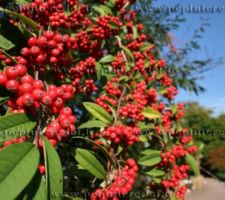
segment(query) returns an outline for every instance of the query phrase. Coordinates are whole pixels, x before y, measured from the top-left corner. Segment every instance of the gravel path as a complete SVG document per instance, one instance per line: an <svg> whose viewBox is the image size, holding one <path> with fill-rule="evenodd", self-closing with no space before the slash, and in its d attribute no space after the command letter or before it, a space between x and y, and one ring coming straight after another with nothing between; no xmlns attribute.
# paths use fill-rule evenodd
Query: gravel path
<svg viewBox="0 0 225 200"><path fill-rule="evenodd" d="M225 183L217 181L217 180L209 178L205 178L204 181L204 185L202 189L194 191L187 195L186 199L189 200L225 200Z"/></svg>

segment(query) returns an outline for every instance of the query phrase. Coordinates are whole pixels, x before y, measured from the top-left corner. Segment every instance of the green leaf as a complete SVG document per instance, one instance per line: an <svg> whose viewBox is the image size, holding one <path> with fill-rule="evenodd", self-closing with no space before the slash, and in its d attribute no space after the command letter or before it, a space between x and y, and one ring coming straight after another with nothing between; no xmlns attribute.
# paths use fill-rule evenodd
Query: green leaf
<svg viewBox="0 0 225 200"><path fill-rule="evenodd" d="M151 171L146 172L146 174L150 176L155 177L163 176L165 173L165 171L156 169L152 169Z"/></svg>
<svg viewBox="0 0 225 200"><path fill-rule="evenodd" d="M95 11L101 15L105 15L105 13L103 9L99 7L95 6L92 7L94 11Z"/></svg>
<svg viewBox="0 0 225 200"><path fill-rule="evenodd" d="M98 61L101 63L109 63L113 61L114 60L114 56L110 55L107 55L105 56Z"/></svg>
<svg viewBox="0 0 225 200"><path fill-rule="evenodd" d="M150 119L154 119L161 118L162 117L161 113L153 108L144 108L142 111L143 116Z"/></svg>
<svg viewBox="0 0 225 200"><path fill-rule="evenodd" d="M131 51L126 47L122 45L121 46L121 47L130 58L133 62L134 61L134 57Z"/></svg>
<svg viewBox="0 0 225 200"><path fill-rule="evenodd" d="M187 163L193 171L197 177L198 176L200 175L200 171L197 163L195 159L192 155L188 154L187 154L185 158L185 159Z"/></svg>
<svg viewBox="0 0 225 200"><path fill-rule="evenodd" d="M39 161L39 152L38 150L33 144L29 143L22 143L20 144L15 144L8 147L4 149L0 153L0 199L15 199L23 190L28 184L36 173Z"/></svg>
<svg viewBox="0 0 225 200"><path fill-rule="evenodd" d="M112 122L113 119L105 109L97 104L89 102L84 102L83 104L88 111L96 118L107 124L113 123Z"/></svg>
<svg viewBox="0 0 225 200"><path fill-rule="evenodd" d="M107 4L110 8L114 8L115 6L115 0L108 0L107 3Z"/></svg>
<svg viewBox="0 0 225 200"><path fill-rule="evenodd" d="M141 142L146 143L144 142L148 142L148 140L147 136L143 135L142 135L139 137Z"/></svg>
<svg viewBox="0 0 225 200"><path fill-rule="evenodd" d="M133 35L134 39L137 39L138 36L137 27L133 26L132 28L133 32Z"/></svg>
<svg viewBox="0 0 225 200"><path fill-rule="evenodd" d="M31 2L28 0L15 0L16 3L21 4L26 4Z"/></svg>
<svg viewBox="0 0 225 200"><path fill-rule="evenodd" d="M144 122L140 122L139 121L138 126L141 130L150 130L154 129L154 125L152 124L145 124Z"/></svg>
<svg viewBox="0 0 225 200"><path fill-rule="evenodd" d="M177 105L175 104L173 104L169 107L171 107L172 114L174 115L177 111Z"/></svg>
<svg viewBox="0 0 225 200"><path fill-rule="evenodd" d="M152 178L152 179L155 183L160 184L162 180L161 178Z"/></svg>
<svg viewBox="0 0 225 200"><path fill-rule="evenodd" d="M45 183L42 176L41 175L38 171L32 180L22 194L21 195L21 199L20 197L16 200L47 200L47 195Z"/></svg>
<svg viewBox="0 0 225 200"><path fill-rule="evenodd" d="M161 151L159 150L151 149L147 149L143 151L140 153L146 155L151 154L155 154L155 153L160 155L161 153Z"/></svg>
<svg viewBox="0 0 225 200"><path fill-rule="evenodd" d="M176 197L175 193L172 193L171 191L170 196L170 200L178 200Z"/></svg>
<svg viewBox="0 0 225 200"><path fill-rule="evenodd" d="M96 62L96 69L97 79L100 80L102 75L102 67L100 63L98 62Z"/></svg>
<svg viewBox="0 0 225 200"><path fill-rule="evenodd" d="M150 47L150 44L146 42L146 44L145 42L141 48L140 46L140 51L142 52L146 50Z"/></svg>
<svg viewBox="0 0 225 200"><path fill-rule="evenodd" d="M120 154L123 150L123 147L120 145L119 144L116 154L116 156Z"/></svg>
<svg viewBox="0 0 225 200"><path fill-rule="evenodd" d="M140 165L147 166L153 166L161 162L161 158L160 153L155 152L150 154L149 154L142 157L138 162Z"/></svg>
<svg viewBox="0 0 225 200"><path fill-rule="evenodd" d="M78 163L85 169L91 173L91 174L100 179L103 179L103 181L106 177L106 173L104 168L101 163L97 160L95 156L87 150L79 148L77 148L75 157Z"/></svg>
<svg viewBox="0 0 225 200"><path fill-rule="evenodd" d="M92 120L90 121L89 121L85 123L84 122L81 126L80 125L78 129L91 128L101 128L106 126L107 125L103 122L98 120Z"/></svg>
<svg viewBox="0 0 225 200"><path fill-rule="evenodd" d="M5 49L3 50L8 50L13 48L14 47L16 46L10 41L5 38L1 35L0 36L0 48Z"/></svg>
<svg viewBox="0 0 225 200"><path fill-rule="evenodd" d="M2 8L0 8L0 11L5 12L5 13L13 16L18 18L25 24L31 27L35 32L37 35L39 32L38 27L36 22L29 18L25 16L19 14L15 12Z"/></svg>
<svg viewBox="0 0 225 200"><path fill-rule="evenodd" d="M53 200L58 199L62 199L60 198L63 193L63 175L61 162L57 152L53 146L46 137L43 137L44 146L45 162L46 169L47 183L48 199Z"/></svg>
<svg viewBox="0 0 225 200"><path fill-rule="evenodd" d="M118 24L114 23L116 22L110 21L109 24L110 28L113 29L118 29L119 28Z"/></svg>
<svg viewBox="0 0 225 200"><path fill-rule="evenodd" d="M30 133L30 131L34 129L36 125L36 122L31 120L26 114L22 113L17 113L19 114L9 114L2 117L0 117L0 142L21 136L26 135Z"/></svg>
<svg viewBox="0 0 225 200"><path fill-rule="evenodd" d="M112 10L108 7L104 5L100 5L100 7L104 12L104 13L109 15L113 15Z"/></svg>

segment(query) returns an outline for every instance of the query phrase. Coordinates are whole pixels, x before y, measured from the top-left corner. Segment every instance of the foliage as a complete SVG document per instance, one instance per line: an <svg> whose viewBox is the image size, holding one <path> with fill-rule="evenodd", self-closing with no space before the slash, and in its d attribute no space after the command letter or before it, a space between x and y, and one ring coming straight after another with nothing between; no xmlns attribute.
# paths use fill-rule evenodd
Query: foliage
<svg viewBox="0 0 225 200"><path fill-rule="evenodd" d="M133 199L132 190L141 189L144 194L151 192L164 196L170 196L174 199L184 199L186 188L179 183L186 177L189 169L199 173L192 155L196 150L191 137L186 135L180 123L183 113L183 104L174 104L174 99L178 91L167 71L166 61L156 52L160 50L154 45L155 38L149 39L143 30L144 26L138 22L135 12L130 9L134 1L123 0L93 1L60 0L56 1L49 0L45 2L36 0L31 3L24 1L16 1L17 5L26 3L14 12L8 8L1 8L3 15L0 29L1 35L0 68L1 106L0 131L6 131L11 136L2 141L0 156L2 156L0 168L2 179L0 186L1 194L4 199L43 199L84 198L93 200L98 199ZM72 192L77 195L67 196L65 192ZM22 184L15 184L22 178ZM12 36L12 29L17 33ZM87 8L91 3L92 9ZM15 186L15 192L11 191ZM6 158L9 154L10 159Z"/></svg>

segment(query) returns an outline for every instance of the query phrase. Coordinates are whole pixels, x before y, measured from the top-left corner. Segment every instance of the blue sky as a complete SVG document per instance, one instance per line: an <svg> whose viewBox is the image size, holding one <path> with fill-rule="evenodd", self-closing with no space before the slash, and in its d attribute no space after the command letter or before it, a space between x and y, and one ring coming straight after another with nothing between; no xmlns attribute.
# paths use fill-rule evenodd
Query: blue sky
<svg viewBox="0 0 225 200"><path fill-rule="evenodd" d="M225 0L191 0L187 1L181 0L156 0L153 5L163 5L172 6L178 3L182 6L189 5L196 6L200 6L204 5L205 7L210 6L217 6L223 8L223 12L219 13L185 13L184 16L187 20L181 27L178 31L171 32L179 42L179 45L190 39L192 35L194 30L200 25L200 17L209 18L210 27L207 28L204 34L202 39L200 40L200 44L203 48L195 52L192 56L195 58L204 58L208 55L214 57L223 57L225 61ZM213 109L215 115L225 111L225 63L204 74L204 79L199 80L199 84L206 88L206 92L201 94L197 96L181 90L176 100L181 101L194 100L199 102L200 104Z"/></svg>

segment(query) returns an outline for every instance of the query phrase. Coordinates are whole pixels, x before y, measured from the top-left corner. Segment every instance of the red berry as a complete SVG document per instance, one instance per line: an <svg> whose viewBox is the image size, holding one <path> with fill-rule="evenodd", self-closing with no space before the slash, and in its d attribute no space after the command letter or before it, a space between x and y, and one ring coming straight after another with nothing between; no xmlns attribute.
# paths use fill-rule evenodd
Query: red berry
<svg viewBox="0 0 225 200"><path fill-rule="evenodd" d="M22 47L21 54L22 56L26 57L30 55L30 49L26 47L24 47L23 49Z"/></svg>
<svg viewBox="0 0 225 200"><path fill-rule="evenodd" d="M35 56L38 56L36 55L40 54L41 51L39 47L35 46L34 46L30 49L30 53Z"/></svg>
<svg viewBox="0 0 225 200"><path fill-rule="evenodd" d="M24 94L22 97L23 106L26 107L31 107L34 103L34 99L31 94Z"/></svg>
<svg viewBox="0 0 225 200"><path fill-rule="evenodd" d="M51 139L49 140L51 144L55 147L57 143L57 140Z"/></svg>
<svg viewBox="0 0 225 200"><path fill-rule="evenodd" d="M42 36L38 38L37 41L38 46L43 47L45 47L47 43L47 41L46 37Z"/></svg>
<svg viewBox="0 0 225 200"><path fill-rule="evenodd" d="M28 46L32 47L36 45L37 41L38 40L34 37L32 37L28 40L27 44L28 42Z"/></svg>
<svg viewBox="0 0 225 200"><path fill-rule="evenodd" d="M29 83L23 83L20 87L20 91L22 94L31 93L32 93L33 88L31 84Z"/></svg>
<svg viewBox="0 0 225 200"><path fill-rule="evenodd" d="M16 101L16 103L18 107L22 108L23 106L22 96L20 96Z"/></svg>
<svg viewBox="0 0 225 200"><path fill-rule="evenodd" d="M36 89L43 89L44 87L44 85L42 81L40 80L34 80L33 83L33 87Z"/></svg>
<svg viewBox="0 0 225 200"><path fill-rule="evenodd" d="M55 100L54 105L55 107L60 108L62 107L64 102L63 102L62 98L59 98L59 97Z"/></svg>
<svg viewBox="0 0 225 200"><path fill-rule="evenodd" d="M72 93L68 92L66 92L65 94L64 92L63 99L67 100L71 100L73 97Z"/></svg>
<svg viewBox="0 0 225 200"><path fill-rule="evenodd" d="M45 61L46 57L45 55L41 54L39 54L36 58L36 62L39 64L43 63Z"/></svg>
<svg viewBox="0 0 225 200"><path fill-rule="evenodd" d="M60 55L60 50L58 49L53 49L51 52L52 56L56 57Z"/></svg>
<svg viewBox="0 0 225 200"><path fill-rule="evenodd" d="M50 95L46 94L47 95L44 95L42 99L42 103L47 106L49 106L53 103L53 99Z"/></svg>
<svg viewBox="0 0 225 200"><path fill-rule="evenodd" d="M18 76L19 75L18 70L16 67L7 67L5 71L5 73L8 79L16 79Z"/></svg>
<svg viewBox="0 0 225 200"><path fill-rule="evenodd" d="M42 98L44 94L44 92L42 90L38 89L34 89L32 93L32 95L35 100L40 101Z"/></svg>
<svg viewBox="0 0 225 200"><path fill-rule="evenodd" d="M70 115L72 115L72 109L68 107L66 107L61 110L61 114Z"/></svg>
<svg viewBox="0 0 225 200"><path fill-rule="evenodd" d="M19 85L18 81L14 80L10 80L6 82L6 89L11 92L17 92L19 89Z"/></svg>
<svg viewBox="0 0 225 200"><path fill-rule="evenodd" d="M6 75L1 72L0 73L0 85L5 85L7 81L7 79Z"/></svg>
<svg viewBox="0 0 225 200"><path fill-rule="evenodd" d="M20 76L24 76L27 72L27 68L23 65L22 64L18 64L14 67L16 67L18 71L18 75Z"/></svg>
<svg viewBox="0 0 225 200"><path fill-rule="evenodd" d="M70 126L70 121L69 120L65 118L66 119L63 119L59 121L61 126L65 129L68 129Z"/></svg>
<svg viewBox="0 0 225 200"><path fill-rule="evenodd" d="M30 75L26 75L21 78L21 83L28 83L32 84L33 83L33 79Z"/></svg>
<svg viewBox="0 0 225 200"><path fill-rule="evenodd" d="M45 166L43 165L39 165L38 167L39 171L41 174L45 174Z"/></svg>

